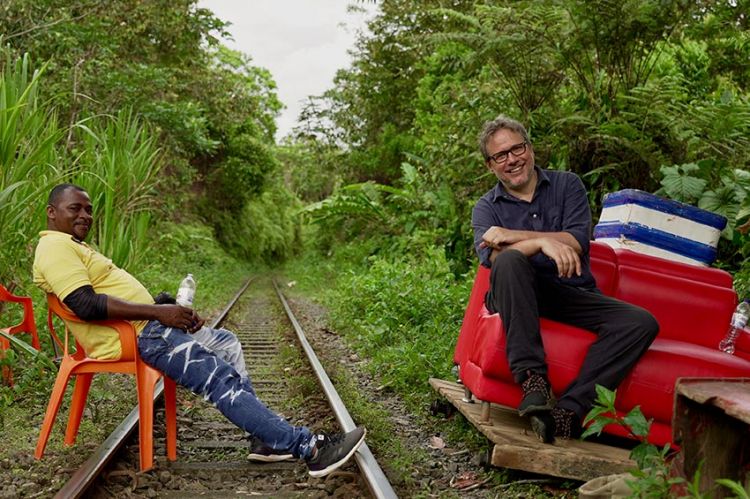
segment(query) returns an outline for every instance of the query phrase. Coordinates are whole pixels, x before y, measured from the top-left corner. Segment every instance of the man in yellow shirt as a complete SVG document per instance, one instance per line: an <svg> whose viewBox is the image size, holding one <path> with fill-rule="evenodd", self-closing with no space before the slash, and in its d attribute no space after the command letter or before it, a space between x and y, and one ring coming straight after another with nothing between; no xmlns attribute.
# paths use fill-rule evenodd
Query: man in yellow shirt
<svg viewBox="0 0 750 499"><path fill-rule="evenodd" d="M240 343L235 335L228 330L204 328L204 320L192 309L175 304L156 304L148 291L137 279L83 242L93 223L93 206L85 190L73 184L61 184L52 189L47 204L47 230L41 232L33 266L34 282L47 293L53 293L80 318L86 320L120 319L134 321L138 335L138 349L142 360L189 389L211 401L228 419L254 437L255 444L249 457L256 460L273 461L295 457L306 460L311 477L325 476L345 463L364 440L364 427L339 435L314 434L305 427L294 427L266 407L257 397L248 376ZM118 334L113 330L102 326L69 324L72 333L91 358L118 359L121 352Z"/></svg>

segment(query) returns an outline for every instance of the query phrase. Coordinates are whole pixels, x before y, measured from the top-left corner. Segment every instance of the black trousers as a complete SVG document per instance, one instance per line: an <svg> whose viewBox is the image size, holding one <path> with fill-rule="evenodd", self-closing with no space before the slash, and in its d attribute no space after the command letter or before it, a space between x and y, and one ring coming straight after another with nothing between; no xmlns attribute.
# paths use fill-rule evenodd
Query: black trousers
<svg viewBox="0 0 750 499"><path fill-rule="evenodd" d="M619 385L639 358L643 355L657 334L659 327L654 317L644 309L607 296L596 290L587 290L562 284L538 275L526 256L515 250L506 250L497 255L491 270L490 289L486 296L486 306L492 313L499 313L506 331L506 351L508 363L517 383L521 383L527 376L527 371L547 375L545 353L540 333L539 317L543 317L585 329L597 335L596 341L590 346L577 377L566 389L557 402L559 406L574 411L582 422L597 396L594 385L599 384L613 391Z"/></svg>

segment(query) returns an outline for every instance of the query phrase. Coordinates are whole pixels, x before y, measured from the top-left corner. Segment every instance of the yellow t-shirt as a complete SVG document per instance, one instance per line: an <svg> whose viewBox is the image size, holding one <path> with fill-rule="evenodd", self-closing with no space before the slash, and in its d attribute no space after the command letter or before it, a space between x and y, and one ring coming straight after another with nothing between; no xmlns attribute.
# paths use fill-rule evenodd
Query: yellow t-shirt
<svg viewBox="0 0 750 499"><path fill-rule="evenodd" d="M53 293L62 301L71 293L82 286L91 285L96 293L106 294L124 300L141 304L154 304L153 298L143 285L130 274L114 265L112 261L82 242L77 241L70 235L59 231L45 230L40 233L40 239L36 249L33 267L33 282L47 293ZM72 323L67 325L76 339L83 347L89 357L100 359L118 359L121 355L121 346L117 332L112 328L88 324ZM133 321L138 334L145 326L148 321Z"/></svg>

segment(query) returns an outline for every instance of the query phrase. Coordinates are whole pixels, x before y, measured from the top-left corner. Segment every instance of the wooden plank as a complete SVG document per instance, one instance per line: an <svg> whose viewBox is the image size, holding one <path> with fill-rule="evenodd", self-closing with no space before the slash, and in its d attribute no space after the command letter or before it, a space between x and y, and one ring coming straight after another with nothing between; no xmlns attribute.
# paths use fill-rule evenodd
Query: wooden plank
<svg viewBox="0 0 750 499"><path fill-rule="evenodd" d="M462 385L432 377L429 381L435 390L450 401L469 421L495 444L492 455L492 465L584 481L600 476L624 472L635 467L635 463L628 458L629 450L587 441L558 439L552 444L543 444L532 432L527 420L518 416L515 409L493 404L490 411L490 424L481 423L481 404L463 402L464 389Z"/></svg>
<svg viewBox="0 0 750 499"><path fill-rule="evenodd" d="M741 482L747 488L750 482L745 470L750 469L750 435L748 424L750 420L750 378L721 379L699 378L682 378L677 381L673 428L675 442L681 445L682 459L682 473L690 483L699 472L699 490L707 495L719 498L730 496L730 490L715 486L716 478L727 478Z"/></svg>
<svg viewBox="0 0 750 499"><path fill-rule="evenodd" d="M746 423L750 423L750 378L679 378L676 385L676 393L701 404L713 405L728 415Z"/></svg>

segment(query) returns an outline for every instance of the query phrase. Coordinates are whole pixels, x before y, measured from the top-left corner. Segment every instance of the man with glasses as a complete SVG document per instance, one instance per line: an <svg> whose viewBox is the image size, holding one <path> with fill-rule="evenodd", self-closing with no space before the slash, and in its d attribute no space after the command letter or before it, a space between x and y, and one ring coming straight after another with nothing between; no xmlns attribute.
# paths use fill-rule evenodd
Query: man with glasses
<svg viewBox="0 0 750 499"><path fill-rule="evenodd" d="M578 438L583 430L581 424L596 398L595 384L614 390L652 342L658 331L658 323L646 310L601 294L589 269L589 241L591 230L591 215L585 189L580 179L572 172L544 170L535 164L534 151L526 130L522 124L503 115L485 124L479 138L480 149L487 168L498 178L498 183L478 201L473 210L472 223L476 250L482 265L491 268L490 287L485 299L488 310L501 316L506 335L506 355L514 380L521 385L523 397L518 409L520 415L529 417L534 431L543 442L552 442L555 437ZM565 390L556 403L547 376L547 368L539 323L540 316L591 331L597 338L588 351L577 377Z"/></svg>

